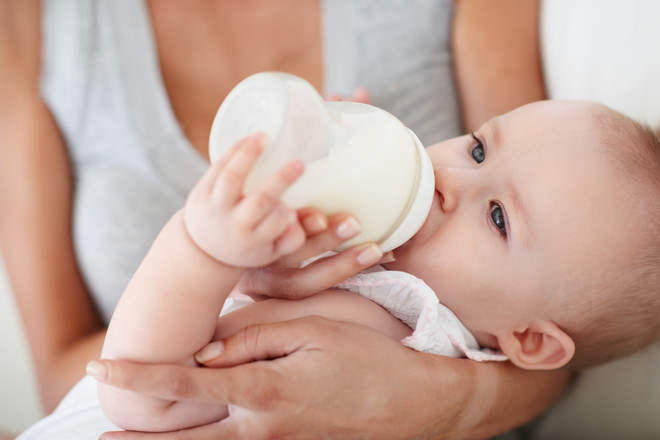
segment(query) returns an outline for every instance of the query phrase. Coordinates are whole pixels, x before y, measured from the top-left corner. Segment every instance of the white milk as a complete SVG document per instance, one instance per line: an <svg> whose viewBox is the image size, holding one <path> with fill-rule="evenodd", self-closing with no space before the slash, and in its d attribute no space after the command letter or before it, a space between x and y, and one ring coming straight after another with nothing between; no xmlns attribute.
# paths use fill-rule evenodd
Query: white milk
<svg viewBox="0 0 660 440"><path fill-rule="evenodd" d="M418 168L415 149L405 147L413 141L405 127L383 122L375 122L360 128L348 141L345 147L319 160L307 164L304 174L283 196L284 203L293 208L308 206L314 207L329 215L343 212L355 215L362 224L362 232L343 246L348 246L366 241L381 242L399 224L415 188L415 174Z"/></svg>

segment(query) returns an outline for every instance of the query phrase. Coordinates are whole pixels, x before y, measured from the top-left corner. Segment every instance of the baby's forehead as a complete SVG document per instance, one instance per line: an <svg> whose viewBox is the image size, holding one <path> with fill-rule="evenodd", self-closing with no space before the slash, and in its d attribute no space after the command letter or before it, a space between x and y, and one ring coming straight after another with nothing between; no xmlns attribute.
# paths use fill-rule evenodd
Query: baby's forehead
<svg viewBox="0 0 660 440"><path fill-rule="evenodd" d="M591 103L568 103L548 106L537 114L544 124L538 132L530 131L528 141L537 144L529 149L536 153L525 154L526 145L522 145L517 153L521 155L514 170L521 177L516 184L520 186L520 193L529 206L530 218L539 238L539 245L550 250L545 255L561 260L569 256L574 259L574 267L587 266L610 251L615 254L640 233L638 227L633 225L642 217L648 218L639 199L640 187L631 176L630 169L634 164L622 165L622 159L632 154L615 146L621 141L612 141L614 136L621 136L619 127L624 121L614 112L602 105ZM559 264L569 272L574 270L570 266ZM551 121L543 121L547 116L558 118ZM630 220L630 215L636 215L636 219Z"/></svg>
<svg viewBox="0 0 660 440"><path fill-rule="evenodd" d="M589 101L565 100L549 100L535 102L521 107L502 117L512 116L517 117L517 124L532 124L537 131L551 130L557 134L580 133L601 133L619 129L621 125L626 119L623 115L600 103Z"/></svg>
<svg viewBox="0 0 660 440"><path fill-rule="evenodd" d="M634 121L602 104L589 101L541 101L520 108L521 114L511 113L514 118L499 125L507 126L507 131L513 136L521 138L521 143L526 153L538 153L539 157L554 156L562 156L568 159L568 166L573 159L578 160L582 154L595 159L603 153L611 154L611 157L600 157L607 160L613 165L618 165L628 155L634 155L639 152L630 149L635 146L630 140L636 132Z"/></svg>

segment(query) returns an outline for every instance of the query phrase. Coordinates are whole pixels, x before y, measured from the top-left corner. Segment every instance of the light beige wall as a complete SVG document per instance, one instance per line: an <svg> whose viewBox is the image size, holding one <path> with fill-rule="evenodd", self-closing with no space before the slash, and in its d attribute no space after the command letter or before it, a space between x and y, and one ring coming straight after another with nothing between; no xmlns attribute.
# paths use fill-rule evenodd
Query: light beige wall
<svg viewBox="0 0 660 440"><path fill-rule="evenodd" d="M0 256L0 432L19 433L41 417L36 388L27 344L16 306L9 285L3 261Z"/></svg>

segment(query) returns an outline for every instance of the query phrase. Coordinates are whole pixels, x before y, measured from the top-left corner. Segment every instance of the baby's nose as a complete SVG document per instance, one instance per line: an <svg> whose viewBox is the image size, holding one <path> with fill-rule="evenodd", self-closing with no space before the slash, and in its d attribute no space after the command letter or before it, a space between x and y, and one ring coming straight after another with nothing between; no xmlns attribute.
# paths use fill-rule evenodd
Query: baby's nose
<svg viewBox="0 0 660 440"><path fill-rule="evenodd" d="M436 189L441 197L441 207L444 212L452 212L464 200L472 195L477 193L479 187L474 170L466 168L456 168L443 166L435 167L435 177Z"/></svg>

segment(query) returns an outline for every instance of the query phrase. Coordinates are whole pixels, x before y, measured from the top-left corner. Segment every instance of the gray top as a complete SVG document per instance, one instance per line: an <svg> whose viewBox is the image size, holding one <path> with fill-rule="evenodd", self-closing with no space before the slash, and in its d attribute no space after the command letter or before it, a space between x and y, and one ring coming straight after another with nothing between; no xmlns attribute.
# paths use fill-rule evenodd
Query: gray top
<svg viewBox="0 0 660 440"><path fill-rule="evenodd" d="M149 14L144 0L45 0L43 12L43 42L41 91L62 132L68 148L75 178L75 195L73 221L75 247L83 275L106 324L122 292L160 229L174 212L182 206L188 192L208 165L186 138L174 115L161 77ZM366 86L373 104L396 115L427 144L460 134L460 124L454 88L449 42L449 25L452 11L451 0L326 0L322 2L325 93L351 94L356 86Z"/></svg>

